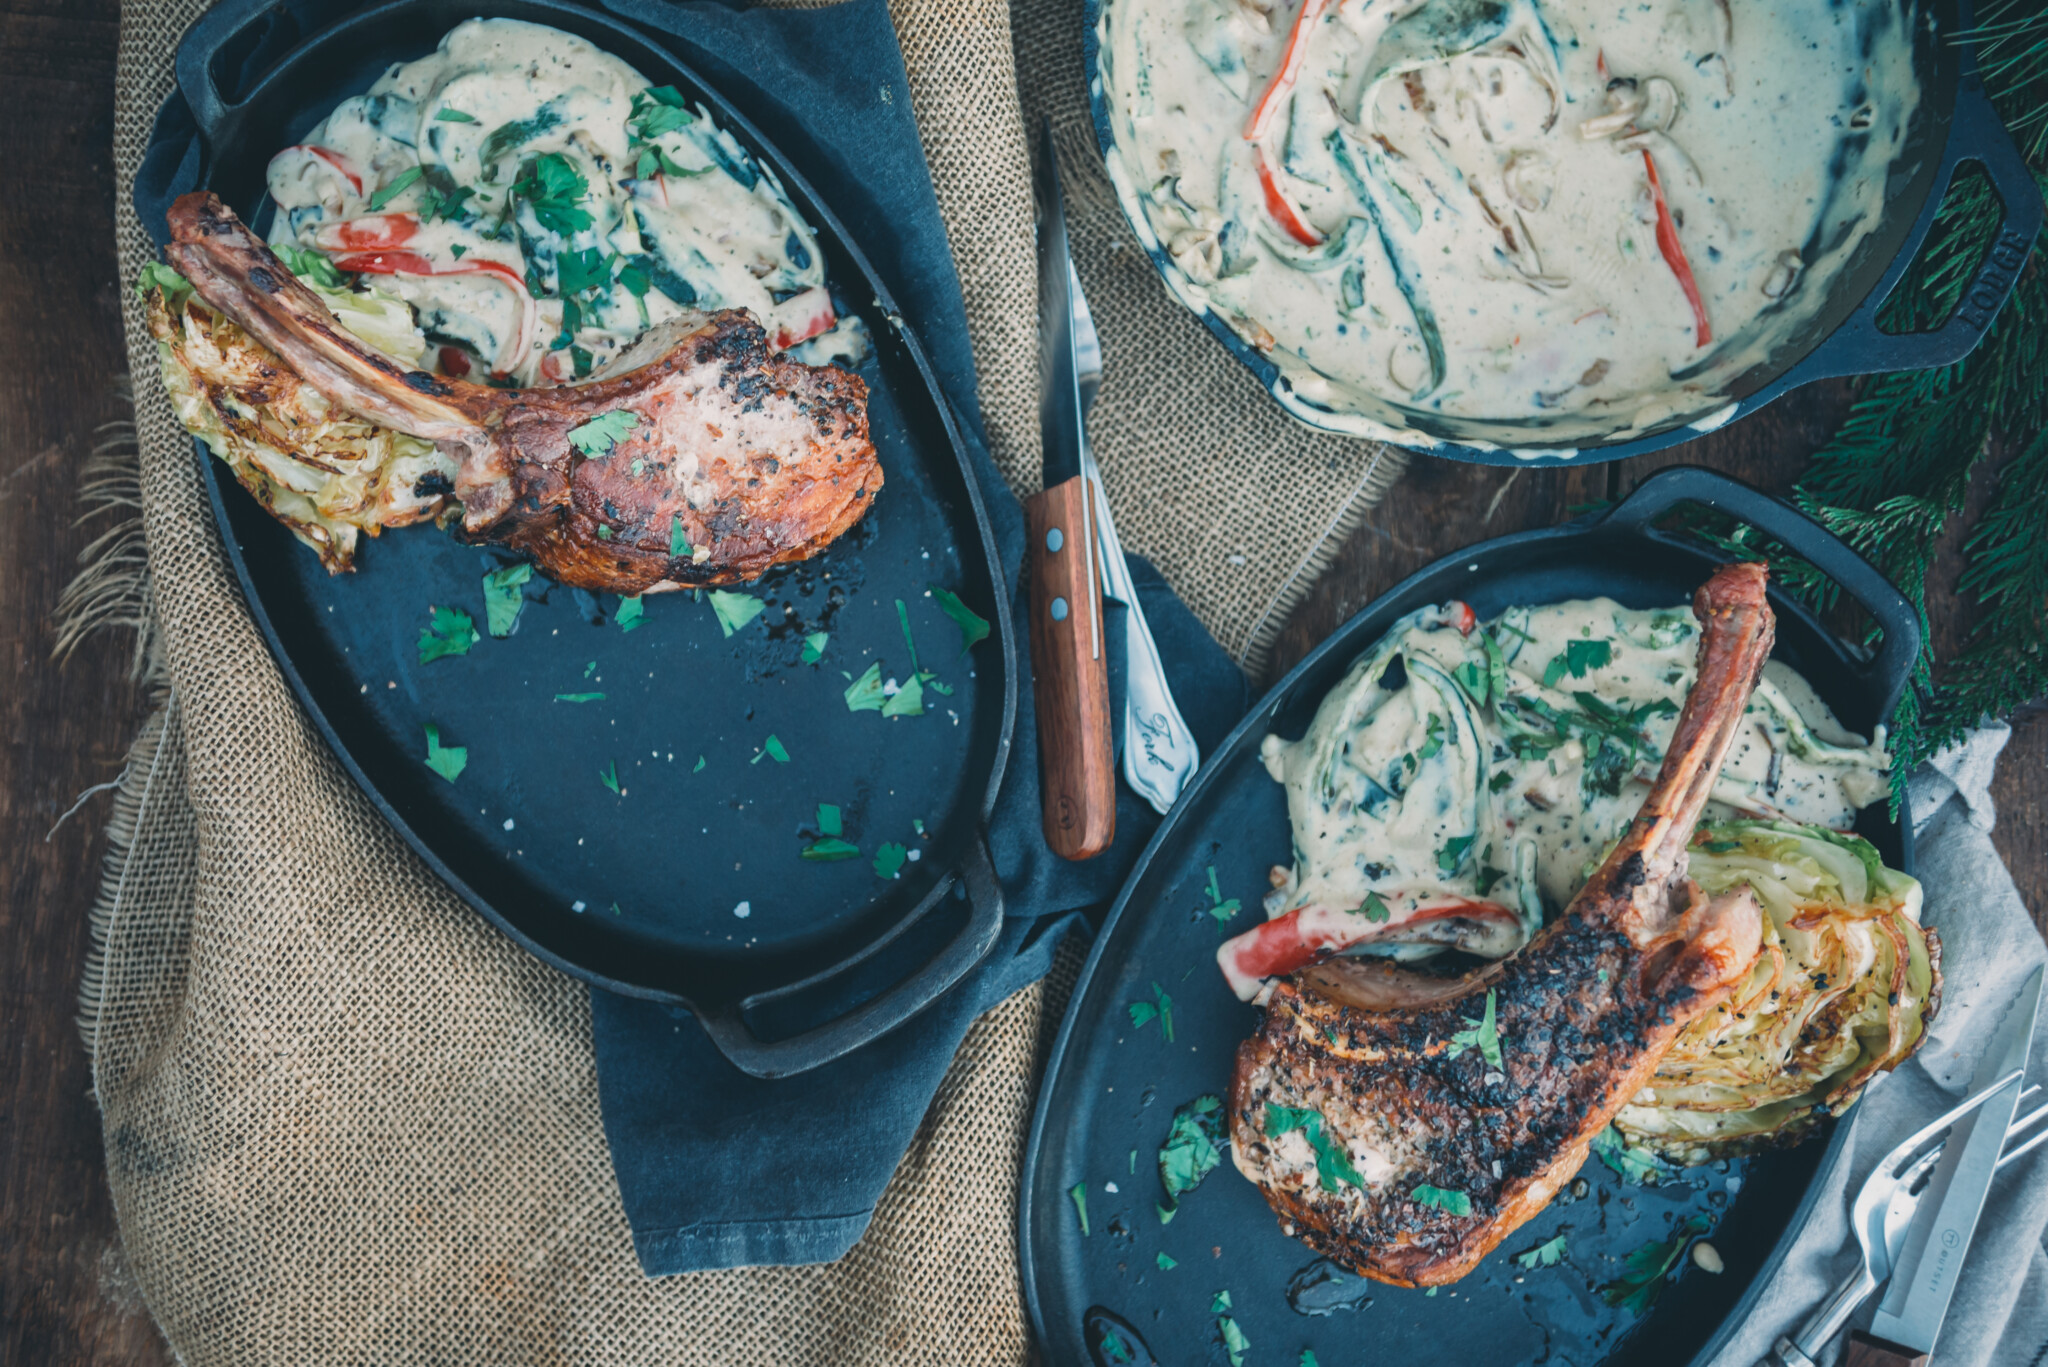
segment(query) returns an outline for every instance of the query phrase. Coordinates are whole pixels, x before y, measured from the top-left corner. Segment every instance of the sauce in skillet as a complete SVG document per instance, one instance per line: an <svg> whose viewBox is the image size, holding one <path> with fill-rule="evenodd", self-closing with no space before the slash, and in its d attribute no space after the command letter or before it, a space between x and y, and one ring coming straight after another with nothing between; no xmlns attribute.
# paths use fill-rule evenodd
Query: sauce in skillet
<svg viewBox="0 0 2048 1367"><path fill-rule="evenodd" d="M280 152L269 168L269 190L278 207L271 245L320 252L342 270L374 274L412 304L436 371L519 385L559 383L590 375L650 326L691 310L747 308L797 360L857 362L867 347L859 321L835 315L815 238L774 177L707 113L580 38L545 26L509 20L472 20L450 30L432 55L393 67L363 95L344 100L299 146Z"/></svg>

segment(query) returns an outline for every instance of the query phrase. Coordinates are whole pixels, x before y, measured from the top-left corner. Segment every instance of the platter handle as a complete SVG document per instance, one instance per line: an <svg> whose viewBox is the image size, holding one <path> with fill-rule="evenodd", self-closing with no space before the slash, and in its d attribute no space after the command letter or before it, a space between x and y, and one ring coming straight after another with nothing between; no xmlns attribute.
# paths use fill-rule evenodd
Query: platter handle
<svg viewBox="0 0 2048 1367"><path fill-rule="evenodd" d="M1649 477L1601 519L1603 525L1657 540L1678 540L1653 528L1654 522L1681 503L1690 502L1716 509L1769 534L1818 568L1870 614L1882 631L1882 644L1861 671L1879 695L1878 716L1889 716L1903 692L1921 649L1924 630L1919 609L1875 568L1836 535L1788 503L1702 466L1667 468Z"/></svg>
<svg viewBox="0 0 2048 1367"><path fill-rule="evenodd" d="M1003 896L983 836L975 836L957 874L971 908L965 923L949 942L918 970L862 1005L826 1023L788 1038L766 1041L757 1036L744 1018L747 1010L812 990L865 958L836 965L825 973L752 996L717 1010L699 1012L700 1022L721 1052L744 1073L766 1079L789 1077L834 1060L880 1037L932 1003L985 957L1001 931L1004 914ZM948 890L944 883L931 897L934 902ZM905 929L919 918L914 916L901 923ZM867 954L890 942L878 941Z"/></svg>
<svg viewBox="0 0 2048 1367"><path fill-rule="evenodd" d="M175 80L209 148L234 140L242 106L237 92L223 92L219 80L221 68L231 66L244 73L269 67L308 37L359 6L351 0L222 0L195 19L176 47Z"/></svg>
<svg viewBox="0 0 2048 1367"><path fill-rule="evenodd" d="M1972 67L1962 75L1942 167L1908 244L1924 244L1935 214L1963 164L1974 163L1986 174L2003 206L1998 232L1944 324L1928 332L1889 333L1879 327L1879 313L1919 252L1903 250L1865 300L1799 368L1799 383L1831 377L1884 373L1948 366L1968 355L1983 338L2015 287L2045 217L2042 193Z"/></svg>

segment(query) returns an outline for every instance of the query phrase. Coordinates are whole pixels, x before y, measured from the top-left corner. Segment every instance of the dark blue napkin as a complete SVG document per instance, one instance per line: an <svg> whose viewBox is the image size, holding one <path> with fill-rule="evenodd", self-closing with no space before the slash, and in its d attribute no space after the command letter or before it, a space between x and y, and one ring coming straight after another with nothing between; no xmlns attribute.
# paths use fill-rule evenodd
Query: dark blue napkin
<svg viewBox="0 0 2048 1367"><path fill-rule="evenodd" d="M745 1075L723 1058L685 1010L593 991L591 1008L603 1123L640 1263L649 1276L745 1265L835 1261L859 1239L972 1020L1046 972L1063 937L1091 933L1160 819L1119 782L1116 842L1103 856L1076 865L1051 854L1040 833L1038 766L1028 653L1019 646L1020 698L1011 756L989 828L989 847L1005 896L1006 926L988 957L951 991L897 1030L845 1058L792 1079L770 1082ZM838 216L891 290L959 415L1011 584L1015 621L1024 622L1024 516L985 450L962 294L909 104L908 85L885 0L853 0L820 10L735 10L710 1L606 0L605 9L653 32L762 130ZM1132 558L1132 573L1177 701L1205 754L1221 740L1250 703L1245 678L1145 560ZM192 118L176 94L161 111L134 188L135 208L161 244L169 201L195 185L200 163ZM1108 616L1113 715L1121 716L1123 608L1112 603ZM882 984L913 971L931 947L914 941L876 958ZM259 41L250 62L267 62Z"/></svg>

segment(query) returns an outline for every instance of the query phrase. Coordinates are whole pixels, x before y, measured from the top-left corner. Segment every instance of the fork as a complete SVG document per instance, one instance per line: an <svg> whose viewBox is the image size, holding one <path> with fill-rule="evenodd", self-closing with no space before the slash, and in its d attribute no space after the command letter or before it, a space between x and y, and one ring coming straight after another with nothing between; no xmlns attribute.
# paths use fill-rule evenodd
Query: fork
<svg viewBox="0 0 2048 1367"><path fill-rule="evenodd" d="M1106 595L1126 605L1126 700L1123 736L1123 773L1130 787L1164 815L1191 779L1199 763L1199 749L1172 696L1159 652L1142 610L1111 515L1098 466L1084 432L1081 448L1082 470L1092 492L1096 509L1098 557ZM1072 317L1081 406L1084 419L1100 387L1103 367L1100 341L1071 259L1068 263Z"/></svg>
<svg viewBox="0 0 2048 1367"><path fill-rule="evenodd" d="M1943 1152L1945 1139L1927 1143L2019 1077L2017 1072L1996 1086L1984 1089L1908 1137L1882 1159L1865 1182L1853 1204L1851 1221L1864 1255L1862 1261L1795 1333L1780 1337L1757 1367L1818 1367L1812 1354L1825 1347L1860 1305L1885 1282L1919 1208L1923 1182ZM2002 1154L1996 1167L2001 1170L2048 1141L2048 1126L2042 1132L2012 1146ZM2048 1117L2048 1102L2016 1118L2005 1133L2008 1143ZM2021 1091L2022 1102L2043 1090L2038 1084Z"/></svg>

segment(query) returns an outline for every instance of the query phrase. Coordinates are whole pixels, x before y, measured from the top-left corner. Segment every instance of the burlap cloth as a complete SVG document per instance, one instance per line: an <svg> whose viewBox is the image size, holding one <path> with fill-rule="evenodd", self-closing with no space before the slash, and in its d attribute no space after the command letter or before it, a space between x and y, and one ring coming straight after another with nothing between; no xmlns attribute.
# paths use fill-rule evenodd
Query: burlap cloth
<svg viewBox="0 0 2048 1367"><path fill-rule="evenodd" d="M176 1354L187 1362L1015 1363L1029 1355L1015 1259L1014 1214L1021 1149L1040 1058L1076 962L986 1014L970 1032L862 1243L837 1265L643 1278L637 1266L600 1126L585 988L512 947L438 883L371 809L300 714L245 610L218 541L187 439L171 417L139 306L128 297L126 323L137 401L131 460L96 466L101 501L139 514L140 530L116 525L70 600L72 635L106 621L140 625L165 704L136 742L119 799L84 1009L115 1205L132 1271ZM1074 249L1103 336L1108 374L1091 428L1126 542L1151 557L1225 647L1256 672L1282 619L1335 544L1400 469L1397 455L1297 428L1164 291L1128 235L1094 160L1083 96L1078 0L899 0L892 7L942 212L959 262L989 434L999 464L1020 489L1036 488L1035 274L1026 127L1051 112L1067 157ZM124 282L152 255L129 193L180 35L205 0L124 4L116 92L117 243Z"/></svg>

